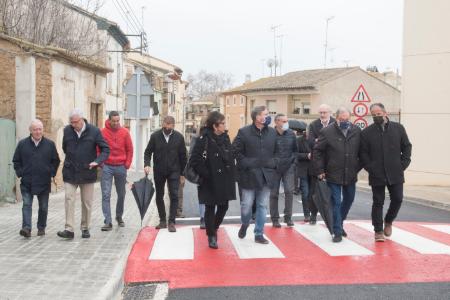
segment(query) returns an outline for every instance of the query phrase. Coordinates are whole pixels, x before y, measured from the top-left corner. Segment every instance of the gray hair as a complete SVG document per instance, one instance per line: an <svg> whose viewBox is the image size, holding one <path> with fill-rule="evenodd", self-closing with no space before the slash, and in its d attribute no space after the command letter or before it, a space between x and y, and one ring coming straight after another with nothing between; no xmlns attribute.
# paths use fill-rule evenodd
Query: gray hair
<svg viewBox="0 0 450 300"><path fill-rule="evenodd" d="M340 116L340 114L344 113L345 112L349 113L350 117L351 116L351 112L348 108L341 106L343 107L339 107L336 112L336 118Z"/></svg>
<svg viewBox="0 0 450 300"><path fill-rule="evenodd" d="M385 106L381 103L373 103L370 107L369 111L370 110L371 112L374 107L380 107L378 108L382 109L383 112L386 112Z"/></svg>
<svg viewBox="0 0 450 300"><path fill-rule="evenodd" d="M163 120L163 123L170 124L175 124L175 118L172 116L168 116L170 115L166 116L165 116Z"/></svg>
<svg viewBox="0 0 450 300"><path fill-rule="evenodd" d="M82 110L78 108L74 108L70 113L69 115L69 119L73 119L71 118L76 117L83 118L84 117L83 112Z"/></svg>
<svg viewBox="0 0 450 300"><path fill-rule="evenodd" d="M282 113L280 113L275 116L275 121L279 120L281 117L285 117L286 115Z"/></svg>
<svg viewBox="0 0 450 300"><path fill-rule="evenodd" d="M321 108L325 109L329 112L331 113L332 112L331 107L327 104L321 104L318 108L319 112Z"/></svg>
<svg viewBox="0 0 450 300"><path fill-rule="evenodd" d="M262 113L262 112L266 110L266 106L257 106L253 108L251 112L251 117L253 121L255 121L257 116Z"/></svg>
<svg viewBox="0 0 450 300"><path fill-rule="evenodd" d="M38 119L33 119L30 124L29 126L29 130L31 131L34 125L39 125L43 128L44 127L42 121Z"/></svg>

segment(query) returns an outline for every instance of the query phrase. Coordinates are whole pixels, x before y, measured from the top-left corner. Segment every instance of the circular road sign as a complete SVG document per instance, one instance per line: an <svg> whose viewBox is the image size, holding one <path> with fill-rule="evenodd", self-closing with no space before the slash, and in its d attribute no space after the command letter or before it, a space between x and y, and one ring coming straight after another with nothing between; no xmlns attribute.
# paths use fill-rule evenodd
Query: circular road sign
<svg viewBox="0 0 450 300"><path fill-rule="evenodd" d="M365 117L368 113L368 107L363 103L359 103L354 106L353 111L354 115L360 118Z"/></svg>
<svg viewBox="0 0 450 300"><path fill-rule="evenodd" d="M361 118L359 118L354 121L354 125L358 126L361 130L367 127L368 126L368 122L363 118L359 117Z"/></svg>

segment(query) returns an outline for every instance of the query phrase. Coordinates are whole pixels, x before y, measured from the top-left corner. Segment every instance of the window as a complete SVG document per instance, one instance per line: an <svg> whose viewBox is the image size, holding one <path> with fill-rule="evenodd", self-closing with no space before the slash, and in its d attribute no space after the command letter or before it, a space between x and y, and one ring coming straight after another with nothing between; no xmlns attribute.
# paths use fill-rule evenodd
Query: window
<svg viewBox="0 0 450 300"><path fill-rule="evenodd" d="M244 106L245 100L244 102L244 98L242 95L240 98L240 106Z"/></svg>
<svg viewBox="0 0 450 300"><path fill-rule="evenodd" d="M267 109L269 112L269 114L277 114L276 104L276 100L266 100L266 105Z"/></svg>
<svg viewBox="0 0 450 300"><path fill-rule="evenodd" d="M236 104L236 96L233 96L233 106L237 105Z"/></svg>
<svg viewBox="0 0 450 300"><path fill-rule="evenodd" d="M226 98L226 105L229 106L230 104L230 100L228 95Z"/></svg>
<svg viewBox="0 0 450 300"><path fill-rule="evenodd" d="M310 102L304 102L303 105L303 114L305 115L309 115L310 113Z"/></svg>
<svg viewBox="0 0 450 300"><path fill-rule="evenodd" d="M241 114L240 117L240 127L246 126L245 125L245 119L244 115Z"/></svg>
<svg viewBox="0 0 450 300"><path fill-rule="evenodd" d="M225 125L227 129L229 128L230 124L230 115L227 114L226 117L226 124Z"/></svg>
<svg viewBox="0 0 450 300"><path fill-rule="evenodd" d="M101 128L100 119L100 105L102 104L95 103L91 103L90 112L90 123L93 125Z"/></svg>
<svg viewBox="0 0 450 300"><path fill-rule="evenodd" d="M250 109L252 110L254 108L255 104L255 99L252 99L250 102Z"/></svg>

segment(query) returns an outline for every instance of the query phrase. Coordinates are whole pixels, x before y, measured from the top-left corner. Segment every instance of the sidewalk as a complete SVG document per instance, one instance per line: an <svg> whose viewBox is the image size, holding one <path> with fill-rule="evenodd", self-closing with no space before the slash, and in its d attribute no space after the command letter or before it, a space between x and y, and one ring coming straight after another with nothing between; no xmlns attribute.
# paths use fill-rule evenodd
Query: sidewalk
<svg viewBox="0 0 450 300"><path fill-rule="evenodd" d="M432 186L412 186L404 185L404 200L407 201L427 206L443 209L450 211L450 187ZM357 184L357 188L371 192L371 187L369 186L367 181L359 180Z"/></svg>
<svg viewBox="0 0 450 300"><path fill-rule="evenodd" d="M20 236L22 203L14 204L1 204L0 212L0 299L114 299L119 298L123 288L123 274L127 258L131 248L141 228L141 223L138 209L132 194L128 187L125 202L125 210L123 218L126 226L120 229L115 222L112 232L101 232L100 228L103 224L103 216L101 208L101 193L99 184L96 184L94 201L92 210L91 233L91 239L82 239L80 230L75 230L75 239L67 241L57 237L56 232L64 229L65 220L64 199L64 191L50 196L49 206L48 223L45 237L36 237L37 199L33 204L33 229L31 239L26 239ZM150 216L156 212L153 200L143 224L144 228L149 221ZM77 200L75 220L78 225L80 221L81 202ZM138 179L143 174L129 172L128 181L132 182ZM111 208L114 217L116 197L114 186L113 188Z"/></svg>

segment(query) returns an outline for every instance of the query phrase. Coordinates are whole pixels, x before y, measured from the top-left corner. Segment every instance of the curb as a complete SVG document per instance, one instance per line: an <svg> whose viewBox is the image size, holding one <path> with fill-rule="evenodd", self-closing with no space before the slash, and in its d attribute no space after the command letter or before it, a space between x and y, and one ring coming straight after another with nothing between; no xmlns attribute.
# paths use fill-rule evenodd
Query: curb
<svg viewBox="0 0 450 300"><path fill-rule="evenodd" d="M123 250L119 260L117 263L111 276L107 283L102 287L99 294L94 298L100 300L121 299L121 294L124 288L124 275L125 269L129 254L135 242L137 237L141 231L145 226L144 226L135 234L133 238L130 242L125 250ZM147 224L151 216L148 212L144 218L142 223Z"/></svg>
<svg viewBox="0 0 450 300"><path fill-rule="evenodd" d="M429 207L450 211L450 204L443 203L438 201L427 199L426 199L404 195L404 201L424 206ZM367 191L365 192L370 192L372 191L370 187L368 186L357 185L357 189Z"/></svg>

